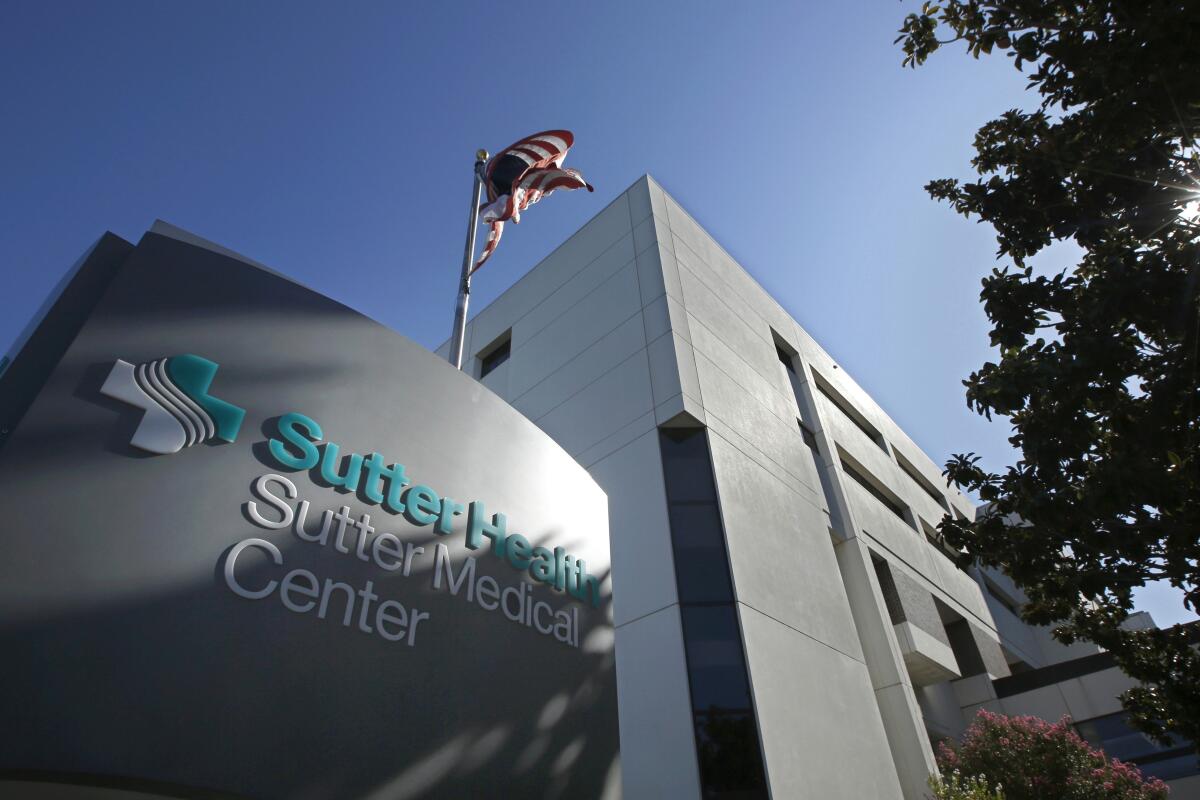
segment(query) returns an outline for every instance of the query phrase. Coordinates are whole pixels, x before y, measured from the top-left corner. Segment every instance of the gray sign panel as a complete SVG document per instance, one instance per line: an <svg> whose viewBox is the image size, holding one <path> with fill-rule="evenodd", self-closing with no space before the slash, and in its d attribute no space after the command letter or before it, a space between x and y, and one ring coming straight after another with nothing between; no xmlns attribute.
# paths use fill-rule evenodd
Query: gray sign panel
<svg viewBox="0 0 1200 800"><path fill-rule="evenodd" d="M34 778L258 798L601 797L620 791L606 499L587 473L535 426L490 392L422 348L338 303L230 255L151 233L125 259L0 450L0 767L10 780ZM0 392L29 390L0 382Z"/></svg>

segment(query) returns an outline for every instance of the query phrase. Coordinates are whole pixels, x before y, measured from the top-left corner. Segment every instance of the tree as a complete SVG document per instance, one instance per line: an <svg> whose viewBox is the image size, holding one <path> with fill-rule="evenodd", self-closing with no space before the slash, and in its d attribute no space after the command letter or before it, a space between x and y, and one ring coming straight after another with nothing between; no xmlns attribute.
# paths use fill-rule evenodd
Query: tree
<svg viewBox="0 0 1200 800"><path fill-rule="evenodd" d="M1122 696L1137 725L1160 740L1168 730L1200 742L1200 656L1186 627L1128 632L1119 626L1131 610L1133 589L1163 579L1184 592L1186 607L1200 609L1200 409L1198 382L1200 231L1197 220L1200 157L1194 137L1200 125L1200 4L1192 0L944 0L907 16L900 34L906 65L916 67L942 46L960 41L974 57L1003 51L1039 98L1033 110L1008 110L975 134L974 180L935 179L925 187L932 197L995 228L1000 262L983 280L981 297L999 360L986 363L964 382L968 405L980 414L1008 417L1020 459L1000 473L987 471L973 453L955 455L946 463L947 478L992 505L974 523L943 519L939 530L966 558L1006 570L1031 599L1022 614L1030 623L1052 625L1061 641L1087 638L1112 652L1121 668L1144 685ZM1030 259L1053 243L1072 240L1083 252L1077 265L1055 276L1036 273Z"/></svg>
<svg viewBox="0 0 1200 800"><path fill-rule="evenodd" d="M940 745L937 756L939 768L958 782L999 785L1004 800L1040 800L1051 797L1061 800L1167 800L1167 786L1158 778L1144 779L1137 768L1116 759L1109 760L1104 753L1091 747L1074 732L1065 718L1054 724L1032 717L1008 717L981 710L958 746Z"/></svg>
<svg viewBox="0 0 1200 800"><path fill-rule="evenodd" d="M982 775L966 777L962 776L958 770L954 770L941 777L931 776L929 780L933 800L1005 800L1001 787L990 785L986 777Z"/></svg>

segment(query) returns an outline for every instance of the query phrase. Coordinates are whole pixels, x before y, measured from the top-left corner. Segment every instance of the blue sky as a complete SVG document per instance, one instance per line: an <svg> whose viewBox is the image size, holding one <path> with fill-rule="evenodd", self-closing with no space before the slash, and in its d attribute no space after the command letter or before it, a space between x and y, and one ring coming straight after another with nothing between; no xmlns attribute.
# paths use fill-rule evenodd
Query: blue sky
<svg viewBox="0 0 1200 800"><path fill-rule="evenodd" d="M1028 103L1023 80L1002 58L977 60L947 51L921 70L904 70L893 37L914 2L795 3L621 2L560 4L486 3L51 3L6 1L0 8L0 277L0 352L5 351L69 265L106 229L135 242L158 217L266 263L431 347L449 336L475 148L498 149L527 133L561 126L577 133L568 164L582 170L597 192L561 194L531 210L478 275L472 302L481 308L643 173L650 172L778 299L939 464L952 452L976 451L997 470L1012 457L1004 423L989 423L965 409L961 380L989 356L978 282L995 261L991 233L928 199L921 186L931 178L968 175L973 131L1003 110ZM1192 618L1167 591L1147 591L1140 601L1162 623ZM1052 269L1071 263L1067 252L1049 254L1042 266Z"/></svg>

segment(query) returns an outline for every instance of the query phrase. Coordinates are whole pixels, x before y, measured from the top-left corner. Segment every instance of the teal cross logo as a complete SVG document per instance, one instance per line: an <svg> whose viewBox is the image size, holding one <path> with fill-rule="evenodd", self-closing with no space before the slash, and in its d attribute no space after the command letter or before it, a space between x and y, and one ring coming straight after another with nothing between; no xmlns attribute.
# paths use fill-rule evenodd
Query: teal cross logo
<svg viewBox="0 0 1200 800"><path fill-rule="evenodd" d="M117 358L100 390L102 394L127 403L143 410L143 416L130 442L132 446L154 454L174 453L188 446L215 438L230 443L234 442L245 416L245 410L209 394L209 389L220 365L195 355L186 354L134 365Z"/></svg>

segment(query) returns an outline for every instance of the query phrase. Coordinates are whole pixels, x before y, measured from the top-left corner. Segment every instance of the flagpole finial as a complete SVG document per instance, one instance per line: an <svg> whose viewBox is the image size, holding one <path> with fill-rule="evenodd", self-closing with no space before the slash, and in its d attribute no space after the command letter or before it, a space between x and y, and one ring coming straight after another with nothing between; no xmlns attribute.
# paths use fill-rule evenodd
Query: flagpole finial
<svg viewBox="0 0 1200 800"><path fill-rule="evenodd" d="M476 155L477 161L482 162L488 160L489 154L487 150L481 148L477 150Z"/></svg>

